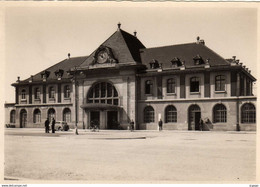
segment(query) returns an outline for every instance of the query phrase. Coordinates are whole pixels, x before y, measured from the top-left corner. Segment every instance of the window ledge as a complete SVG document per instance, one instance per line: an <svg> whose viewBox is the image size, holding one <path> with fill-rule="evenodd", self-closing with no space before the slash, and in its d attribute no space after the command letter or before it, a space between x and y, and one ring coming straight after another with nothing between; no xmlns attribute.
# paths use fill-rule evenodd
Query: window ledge
<svg viewBox="0 0 260 187"><path fill-rule="evenodd" d="M49 98L50 101L55 101L55 98Z"/></svg>
<svg viewBox="0 0 260 187"><path fill-rule="evenodd" d="M71 100L71 97L64 97L64 100Z"/></svg>
<svg viewBox="0 0 260 187"><path fill-rule="evenodd" d="M145 94L145 96L152 96L152 94Z"/></svg>
<svg viewBox="0 0 260 187"><path fill-rule="evenodd" d="M202 93L198 92L190 92L190 95L200 95Z"/></svg>
<svg viewBox="0 0 260 187"><path fill-rule="evenodd" d="M166 93L166 95L171 96L176 96L178 94L174 93Z"/></svg>
<svg viewBox="0 0 260 187"><path fill-rule="evenodd" d="M35 97L34 101L41 101L41 99L36 99Z"/></svg>
<svg viewBox="0 0 260 187"><path fill-rule="evenodd" d="M227 93L226 90L222 90L224 91L216 91L214 92L218 94L219 93Z"/></svg>
<svg viewBox="0 0 260 187"><path fill-rule="evenodd" d="M21 99L21 101L27 101L27 99Z"/></svg>

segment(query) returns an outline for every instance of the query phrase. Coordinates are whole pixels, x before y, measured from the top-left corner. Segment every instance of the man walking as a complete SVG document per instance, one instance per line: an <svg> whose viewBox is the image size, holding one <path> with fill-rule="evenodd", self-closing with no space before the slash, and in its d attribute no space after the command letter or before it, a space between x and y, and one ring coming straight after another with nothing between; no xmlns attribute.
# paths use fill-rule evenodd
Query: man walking
<svg viewBox="0 0 260 187"><path fill-rule="evenodd" d="M163 123L161 118L158 123L159 127L159 131L163 131L162 130Z"/></svg>
<svg viewBox="0 0 260 187"><path fill-rule="evenodd" d="M133 131L134 131L134 123L133 118L130 123L130 130Z"/></svg>
<svg viewBox="0 0 260 187"><path fill-rule="evenodd" d="M56 122L54 118L52 120L52 127L51 125L52 129L52 133L55 133L55 122Z"/></svg>
<svg viewBox="0 0 260 187"><path fill-rule="evenodd" d="M45 122L45 133L49 133L49 122L50 124L48 117Z"/></svg>

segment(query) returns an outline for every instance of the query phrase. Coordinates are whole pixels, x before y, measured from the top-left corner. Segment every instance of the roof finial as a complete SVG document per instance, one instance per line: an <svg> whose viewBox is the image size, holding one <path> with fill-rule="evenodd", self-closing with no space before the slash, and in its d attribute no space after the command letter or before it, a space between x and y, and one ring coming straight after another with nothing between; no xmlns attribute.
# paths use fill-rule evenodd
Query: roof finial
<svg viewBox="0 0 260 187"><path fill-rule="evenodd" d="M200 39L199 35L198 37L197 35L197 45L199 43Z"/></svg>
<svg viewBox="0 0 260 187"><path fill-rule="evenodd" d="M134 36L137 37L137 31L134 31Z"/></svg>
<svg viewBox="0 0 260 187"><path fill-rule="evenodd" d="M117 25L118 25L118 30L120 30L121 25L120 21Z"/></svg>
<svg viewBox="0 0 260 187"><path fill-rule="evenodd" d="M70 53L68 53L68 59L70 59Z"/></svg>

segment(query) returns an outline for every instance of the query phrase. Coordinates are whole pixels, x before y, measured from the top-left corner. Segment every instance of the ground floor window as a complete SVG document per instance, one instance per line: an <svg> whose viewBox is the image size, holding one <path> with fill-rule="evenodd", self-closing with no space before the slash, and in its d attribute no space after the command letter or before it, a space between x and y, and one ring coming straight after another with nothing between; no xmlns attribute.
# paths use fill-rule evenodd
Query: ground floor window
<svg viewBox="0 0 260 187"><path fill-rule="evenodd" d="M35 109L34 111L33 122L36 123L40 123L41 121L41 111L39 109Z"/></svg>
<svg viewBox="0 0 260 187"><path fill-rule="evenodd" d="M65 108L63 112L63 121L67 122L71 122L71 110L69 108Z"/></svg>
<svg viewBox="0 0 260 187"><path fill-rule="evenodd" d="M256 121L256 112L255 107L254 105L250 103L247 103L243 105L241 109L241 122L244 123L255 123Z"/></svg>
<svg viewBox="0 0 260 187"><path fill-rule="evenodd" d="M48 110L48 117L50 121L54 118L55 120L55 110L52 108Z"/></svg>
<svg viewBox="0 0 260 187"><path fill-rule="evenodd" d="M152 106L147 106L146 108L145 106L144 113L144 123L149 123L154 122L154 110Z"/></svg>
<svg viewBox="0 0 260 187"><path fill-rule="evenodd" d="M165 110L165 123L173 122L177 122L177 112L176 108L172 105L168 106L167 106Z"/></svg>
<svg viewBox="0 0 260 187"><path fill-rule="evenodd" d="M219 104L215 105L213 110L214 118L214 123L225 123L227 120L227 116L226 107L222 104Z"/></svg>

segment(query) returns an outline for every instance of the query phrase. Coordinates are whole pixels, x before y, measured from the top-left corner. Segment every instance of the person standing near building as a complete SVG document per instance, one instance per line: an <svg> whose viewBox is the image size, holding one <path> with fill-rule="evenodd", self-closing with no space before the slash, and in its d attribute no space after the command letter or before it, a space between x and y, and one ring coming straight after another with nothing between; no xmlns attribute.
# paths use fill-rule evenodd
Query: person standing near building
<svg viewBox="0 0 260 187"><path fill-rule="evenodd" d="M55 133L55 124L56 122L54 118L52 120L52 127L51 125L52 129L52 133Z"/></svg>
<svg viewBox="0 0 260 187"><path fill-rule="evenodd" d="M158 123L159 127L159 131L162 131L163 123L161 118Z"/></svg>
<svg viewBox="0 0 260 187"><path fill-rule="evenodd" d="M133 118L130 123L130 130L133 131L134 131L134 123Z"/></svg>
<svg viewBox="0 0 260 187"><path fill-rule="evenodd" d="M50 124L48 117L45 122L45 133L49 133L49 122Z"/></svg>

